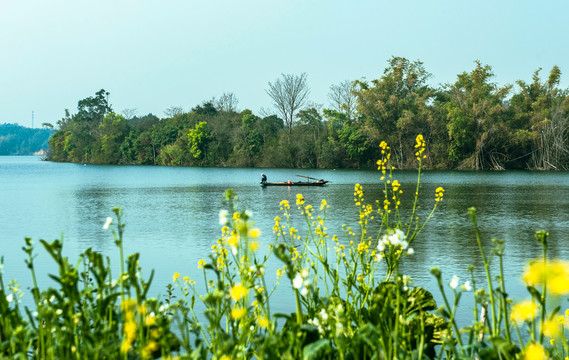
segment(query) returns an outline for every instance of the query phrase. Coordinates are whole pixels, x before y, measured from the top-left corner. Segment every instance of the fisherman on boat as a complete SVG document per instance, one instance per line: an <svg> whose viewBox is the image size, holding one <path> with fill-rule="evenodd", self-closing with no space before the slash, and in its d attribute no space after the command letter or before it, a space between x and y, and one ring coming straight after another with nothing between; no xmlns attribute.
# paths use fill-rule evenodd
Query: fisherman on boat
<svg viewBox="0 0 569 360"><path fill-rule="evenodd" d="M262 176L261 180L261 184L266 184L267 182L267 178L265 174L263 173L260 175Z"/></svg>

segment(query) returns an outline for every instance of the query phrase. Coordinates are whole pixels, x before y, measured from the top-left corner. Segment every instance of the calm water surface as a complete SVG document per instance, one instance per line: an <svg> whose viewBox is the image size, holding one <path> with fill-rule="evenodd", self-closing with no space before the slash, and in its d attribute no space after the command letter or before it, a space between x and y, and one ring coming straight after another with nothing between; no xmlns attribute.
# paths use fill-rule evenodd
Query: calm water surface
<svg viewBox="0 0 569 360"><path fill-rule="evenodd" d="M341 235L343 224L357 228L357 212L353 199L353 188L356 183L363 184L366 200L372 202L381 197L378 171L357 170L318 170L144 167L138 166L99 166L42 162L38 157L0 157L0 255L4 256L5 280L17 279L24 288L29 286L29 278L22 250L25 238L52 240L63 236L65 253L74 261L79 253L90 247L107 255L118 265L118 256L111 232L101 229L106 217L112 215L111 209L117 205L124 208L126 226L125 253L141 252L141 266L147 275L152 268L156 271L153 289L154 295L163 294L174 272L197 279L202 278L196 264L198 260L207 257L211 246L220 236L218 218L224 191L230 187L239 195L239 206L251 210L257 225L262 231L262 243L269 244L274 239L272 235L273 217L280 215L279 204L284 198L294 204L297 192L303 193L307 201L317 207L322 199L326 199L330 206L327 223L329 233ZM547 230L550 234L550 257L569 259L569 250L566 245L569 234L569 174L564 172L468 172L432 171L424 173L422 191L425 196L418 214L424 219L434 203L434 189L442 185L446 190L444 200L434 217L414 244L415 255L404 263L405 272L413 278L415 285L427 288L439 299L436 284L429 272L431 267L439 265L447 282L454 273L463 281L469 278L468 265L475 265L478 280L484 281L484 272L467 209L472 206L478 209L480 227L487 252L491 250L491 237L506 240L505 270L511 296L518 299L527 296L519 277L527 260L540 256L541 249L534 239L535 230ZM328 186L317 188L293 188L281 187L261 188L258 184L261 172L267 173L269 181L295 180L298 173L333 181ZM50 285L47 273L56 271L46 254L37 246L36 265L40 273L40 286ZM416 172L399 171L394 176L402 183L405 196L415 193ZM285 294L275 298L275 308L285 310L290 302ZM269 274L281 264L275 260L267 266ZM300 214L292 218L296 226L302 225ZM469 310L460 322L470 323ZM463 302L468 306L470 296L465 296Z"/></svg>

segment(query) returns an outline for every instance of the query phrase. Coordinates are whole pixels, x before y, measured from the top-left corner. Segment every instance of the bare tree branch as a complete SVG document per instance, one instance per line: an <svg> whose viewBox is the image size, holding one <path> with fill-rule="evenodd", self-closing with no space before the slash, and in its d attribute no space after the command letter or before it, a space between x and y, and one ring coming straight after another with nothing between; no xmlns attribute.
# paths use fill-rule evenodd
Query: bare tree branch
<svg viewBox="0 0 569 360"><path fill-rule="evenodd" d="M164 111L165 115L169 117L173 117L177 115L179 115L183 113L183 108L180 106L171 106L171 107L167 109Z"/></svg>
<svg viewBox="0 0 569 360"><path fill-rule="evenodd" d="M214 102L215 106L218 111L231 112L236 112L239 101L235 95L234 93L223 93L220 98L220 99Z"/></svg>
<svg viewBox="0 0 569 360"><path fill-rule="evenodd" d="M291 134L292 128L296 113L306 104L310 92L307 83L307 77L306 73L302 73L301 75L281 74L281 78L277 79L274 83L268 82L269 88L266 90L267 94L272 98L273 104L289 129L289 137Z"/></svg>
<svg viewBox="0 0 569 360"><path fill-rule="evenodd" d="M332 107L338 112L346 114L348 118L352 119L355 113L356 109L356 98L352 91L352 82L347 80L337 85L331 85L330 92L328 96L331 102Z"/></svg>
<svg viewBox="0 0 569 360"><path fill-rule="evenodd" d="M122 109L122 113L127 120L131 120L133 118L137 116L137 112L138 112L137 108L127 108L123 110Z"/></svg>

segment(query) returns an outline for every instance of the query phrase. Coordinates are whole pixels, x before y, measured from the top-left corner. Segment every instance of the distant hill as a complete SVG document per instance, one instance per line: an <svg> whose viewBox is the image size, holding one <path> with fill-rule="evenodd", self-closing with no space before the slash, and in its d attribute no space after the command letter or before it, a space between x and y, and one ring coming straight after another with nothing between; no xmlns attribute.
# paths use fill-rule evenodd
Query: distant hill
<svg viewBox="0 0 569 360"><path fill-rule="evenodd" d="M32 155L35 153L43 154L48 148L48 140L55 131L51 129L34 129L25 127L15 124L0 124L0 155Z"/></svg>

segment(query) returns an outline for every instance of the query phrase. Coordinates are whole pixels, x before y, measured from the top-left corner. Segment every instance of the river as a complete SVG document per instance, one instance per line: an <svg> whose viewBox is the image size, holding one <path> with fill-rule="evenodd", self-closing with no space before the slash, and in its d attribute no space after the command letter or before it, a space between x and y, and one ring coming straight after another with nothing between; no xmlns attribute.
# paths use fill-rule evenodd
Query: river
<svg viewBox="0 0 569 360"><path fill-rule="evenodd" d="M260 240L263 247L275 240L272 232L273 218L281 214L279 204L284 198L294 205L296 193L302 193L308 202L317 208L323 198L330 206L327 222L328 233L341 235L343 224L357 229L357 209L354 205L354 184L361 183L369 203L381 198L380 172L371 170L310 170L253 168L203 168L87 165L45 162L36 157L20 157L2 156L0 160L0 255L4 256L4 277L6 281L17 279L26 292L29 287L29 276L22 247L25 237L31 237L37 245L36 266L40 275L40 286L52 285L46 274L56 271L48 255L39 245L39 239L52 240L64 236L64 252L75 262L79 253L90 247L109 256L116 266L118 257L111 232L101 228L114 206L124 207L126 253L140 252L145 275L153 268L156 272L151 295L163 294L174 272L197 279L202 278L196 263L209 254L211 245L220 237L219 214L224 191L230 187L239 195L239 208L249 209L262 233ZM477 281L485 281L483 268L467 209L472 206L477 207L484 246L488 254L492 246L491 237L506 241L505 272L510 296L517 300L527 297L520 275L527 261L541 255L541 246L533 239L536 229L550 232L549 255L553 258L569 259L569 248L565 245L569 236L569 174L562 172L480 172L424 171L421 185L422 199L418 214L424 219L434 203L435 187L442 186L446 189L444 200L413 246L416 253L405 261L404 270L414 280L414 285L427 288L440 300L434 279L429 271L432 266L440 266L446 283L454 275L458 275L462 282L469 279L468 265L475 265ZM268 175L269 181L296 180L297 173L332 181L325 187L259 187L261 172ZM415 191L416 171L395 171L394 176L401 184L404 192L403 209L408 210L411 196ZM286 309L291 300L278 297L274 308ZM278 260L273 260L268 266L268 274L279 266ZM292 219L297 227L303 223L297 212ZM460 322L468 325L470 312L466 311ZM471 296L464 295L464 306L471 304Z"/></svg>

